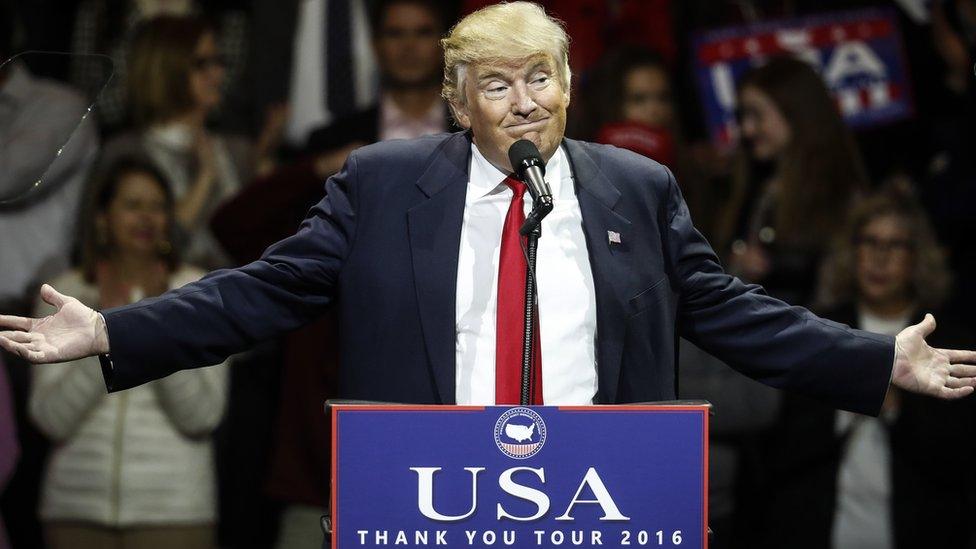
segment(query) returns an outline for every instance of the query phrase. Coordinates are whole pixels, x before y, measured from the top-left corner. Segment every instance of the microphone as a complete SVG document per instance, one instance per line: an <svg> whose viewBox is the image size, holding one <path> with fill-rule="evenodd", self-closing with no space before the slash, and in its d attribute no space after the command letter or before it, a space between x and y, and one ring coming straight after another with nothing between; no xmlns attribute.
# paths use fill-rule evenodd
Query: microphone
<svg viewBox="0 0 976 549"><path fill-rule="evenodd" d="M521 139L511 145L508 152L509 159L516 176L527 185L528 190L533 199L533 208L520 230L520 234L526 235L537 228L545 216L553 210L553 204L551 190L544 178L545 166L537 147L529 140Z"/></svg>
<svg viewBox="0 0 976 549"><path fill-rule="evenodd" d="M528 189L534 201L539 201L541 197L548 197L551 201L551 189L544 179L545 171L545 166L538 149L530 140L522 139L513 143L508 150L508 154L513 170L518 178L527 184Z"/></svg>

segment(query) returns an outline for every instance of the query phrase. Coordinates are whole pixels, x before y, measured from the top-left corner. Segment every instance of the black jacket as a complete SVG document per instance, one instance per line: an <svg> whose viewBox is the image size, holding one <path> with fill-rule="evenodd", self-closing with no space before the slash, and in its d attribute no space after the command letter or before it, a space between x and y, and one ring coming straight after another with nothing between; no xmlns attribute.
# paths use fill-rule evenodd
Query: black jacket
<svg viewBox="0 0 976 549"><path fill-rule="evenodd" d="M976 396L948 402L902 391L899 414L888 427L891 457L891 499L895 546L899 549L916 548L972 548L976 539L976 466ZM823 404L789 394L784 400L780 422L768 441L766 456L766 493L763 518L763 547L830 548L839 468L845 439L835 432L835 410ZM926 340L932 347L973 349L974 339L970 332L947 316L936 314L938 327ZM823 317L853 326L858 324L854 304L823 313ZM920 312L911 323L920 322L924 314Z"/></svg>

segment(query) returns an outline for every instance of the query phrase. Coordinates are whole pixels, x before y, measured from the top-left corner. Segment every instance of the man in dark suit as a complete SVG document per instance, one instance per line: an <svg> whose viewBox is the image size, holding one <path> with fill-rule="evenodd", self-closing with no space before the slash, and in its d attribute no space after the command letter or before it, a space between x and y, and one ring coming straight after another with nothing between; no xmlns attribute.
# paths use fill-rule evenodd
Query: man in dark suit
<svg viewBox="0 0 976 549"><path fill-rule="evenodd" d="M210 227L223 246L240 265L257 259L269 245L293 233L308 211L322 196L322 181L339 171L352 150L381 140L410 138L458 130L440 93L440 85L443 69L439 39L447 30L448 16L435 0L384 0L375 4L371 19L373 48L380 70L379 102L366 109L335 119L331 124L312 131L301 159L258 177L214 213Z"/></svg>
<svg viewBox="0 0 976 549"><path fill-rule="evenodd" d="M260 260L240 268L215 272L198 282L156 298L100 314L46 286L41 297L59 307L56 315L43 319L0 317L0 345L37 363L101 353L108 389L122 390L181 369L211 364L260 340L299 326L338 300L342 338L340 392L346 398L422 403L507 403L511 350L522 347L510 334L522 322L516 299L520 252L516 232L525 211L524 185L512 179L506 151L520 137L535 142L546 162L556 209L543 223L538 272L542 359L541 394L545 403L615 403L675 398L675 343L679 333L753 378L853 411L877 415L890 382L908 390L948 398L969 395L976 380L976 352L932 349L923 338L935 328L931 317L891 338L851 329L781 302L723 272L710 246L694 228L674 177L665 167L628 151L564 139L570 80L565 32L534 3L518 2L493 6L464 18L445 40L445 95L465 133L375 144L352 153L343 169L326 184L327 196L312 210L297 234L270 247Z"/></svg>
<svg viewBox="0 0 976 549"><path fill-rule="evenodd" d="M302 151L314 129L352 116L377 99L375 86L377 77L382 81L383 60L374 56L377 25L390 6L410 4L434 11L444 27L456 18L458 11L457 0L408 0L404 2L381 0L252 0L251 19L257 23L253 27L253 43L260 46L252 48L246 78L248 82L232 100L237 111L251 113L250 127L257 132L268 116L284 104L289 106L285 135L287 148ZM329 48L338 48L343 63L329 63ZM346 96L344 100L337 100L336 93ZM379 139L363 139L368 144Z"/></svg>
<svg viewBox="0 0 976 549"><path fill-rule="evenodd" d="M447 106L440 96L440 83L443 68L439 39L448 29L449 15L437 0L383 0L374 6L371 20L372 40L380 81L378 101L367 108L336 118L329 125L315 129L310 133L306 146L306 152L319 155L340 150L352 145L361 146L383 140L407 138L453 130ZM332 175L341 167L345 155L341 155L338 164L326 175Z"/></svg>

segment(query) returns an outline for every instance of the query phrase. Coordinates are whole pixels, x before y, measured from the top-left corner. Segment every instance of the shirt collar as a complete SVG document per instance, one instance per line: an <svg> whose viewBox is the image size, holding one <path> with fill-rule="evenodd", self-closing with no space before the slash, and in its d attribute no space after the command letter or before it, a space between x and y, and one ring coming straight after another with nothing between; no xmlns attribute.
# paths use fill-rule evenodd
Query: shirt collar
<svg viewBox="0 0 976 549"><path fill-rule="evenodd" d="M419 118L412 118L406 115L395 102L389 94L384 94L381 99L380 105L381 123L387 125L396 125L415 124L438 127L443 125L445 117L443 103L440 101L435 101L424 115Z"/></svg>
<svg viewBox="0 0 976 549"><path fill-rule="evenodd" d="M490 162L480 151L472 139L471 147L472 155L469 182L472 192L468 193L473 198L479 198L492 193L497 189L506 187L503 183L508 174L501 171ZM565 153L561 144L546 164L545 179L552 191L553 196L560 196L563 178L569 173L565 168Z"/></svg>

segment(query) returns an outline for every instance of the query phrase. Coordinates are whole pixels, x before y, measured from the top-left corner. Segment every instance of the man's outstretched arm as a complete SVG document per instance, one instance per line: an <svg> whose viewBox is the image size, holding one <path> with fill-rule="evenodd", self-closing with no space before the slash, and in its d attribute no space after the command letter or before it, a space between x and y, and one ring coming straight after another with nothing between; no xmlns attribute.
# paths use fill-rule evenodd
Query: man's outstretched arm
<svg viewBox="0 0 976 549"><path fill-rule="evenodd" d="M35 363L56 362L109 353L112 367L105 369L109 390L120 390L163 377L175 371L219 363L256 342L302 325L332 302L336 281L355 232L355 201L356 157L352 154L345 168L326 183L327 196L314 207L296 234L270 247L260 260L239 268L216 271L199 281L148 300L99 313L45 285L41 298L59 309L53 315L37 319L0 315L0 346Z"/></svg>
<svg viewBox="0 0 976 549"><path fill-rule="evenodd" d="M963 397L972 393L976 384L976 352L932 348L923 339L935 329L935 319L930 315L920 324L906 328L894 338L870 333L817 317L805 309L791 306L767 295L759 286L746 284L724 272L712 249L693 225L686 205L672 176L668 173L670 188L668 211L668 236L669 258L680 286L679 322L684 336L736 369L768 385L804 394L841 409L877 415L890 383L909 391L947 399Z"/></svg>

